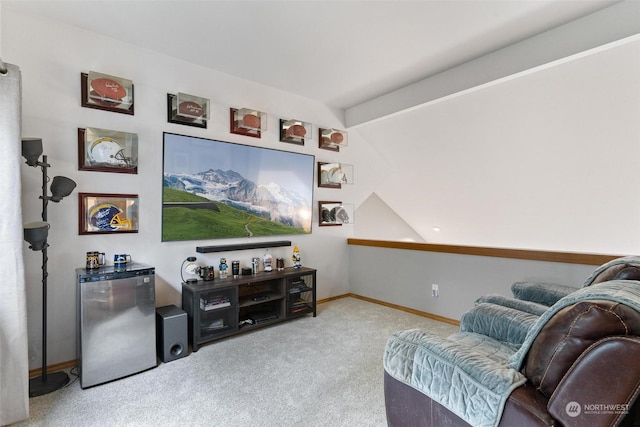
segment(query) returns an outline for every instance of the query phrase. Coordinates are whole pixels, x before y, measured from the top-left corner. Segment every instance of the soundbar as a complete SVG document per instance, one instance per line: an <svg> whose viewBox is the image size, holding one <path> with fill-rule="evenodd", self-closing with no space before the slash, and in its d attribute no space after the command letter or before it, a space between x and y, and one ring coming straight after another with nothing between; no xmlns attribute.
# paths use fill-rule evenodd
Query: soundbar
<svg viewBox="0 0 640 427"><path fill-rule="evenodd" d="M200 246L196 247L196 252L201 253L208 253L230 251L253 249L277 247L290 246L292 245L291 241L274 241L270 242L256 242L240 244L223 245L209 246Z"/></svg>

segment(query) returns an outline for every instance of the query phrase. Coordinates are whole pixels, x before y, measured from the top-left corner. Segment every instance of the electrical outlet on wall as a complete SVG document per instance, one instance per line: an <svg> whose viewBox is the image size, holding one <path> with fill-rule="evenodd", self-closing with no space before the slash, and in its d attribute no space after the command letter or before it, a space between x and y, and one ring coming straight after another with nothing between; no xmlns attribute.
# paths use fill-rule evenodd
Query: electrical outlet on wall
<svg viewBox="0 0 640 427"><path fill-rule="evenodd" d="M432 297L438 297L439 295L439 285L437 284L432 284Z"/></svg>

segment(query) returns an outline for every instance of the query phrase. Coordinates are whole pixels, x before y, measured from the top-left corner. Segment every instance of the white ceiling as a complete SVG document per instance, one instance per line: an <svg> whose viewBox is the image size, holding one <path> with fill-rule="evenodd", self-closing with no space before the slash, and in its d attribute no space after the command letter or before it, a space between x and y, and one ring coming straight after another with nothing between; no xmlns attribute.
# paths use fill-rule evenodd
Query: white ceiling
<svg viewBox="0 0 640 427"><path fill-rule="evenodd" d="M229 74L320 101L333 108L346 109L593 12L617 2L613 0L429 0L420 1L282 0L235 1L151 0L121 1L87 0L1 0L3 8L47 17Z"/></svg>

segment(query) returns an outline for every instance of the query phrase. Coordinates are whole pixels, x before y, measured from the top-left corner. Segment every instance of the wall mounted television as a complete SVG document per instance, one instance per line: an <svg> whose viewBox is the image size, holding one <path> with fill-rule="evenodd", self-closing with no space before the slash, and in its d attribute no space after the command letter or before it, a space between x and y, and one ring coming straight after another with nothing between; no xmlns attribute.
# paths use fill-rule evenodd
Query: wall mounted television
<svg viewBox="0 0 640 427"><path fill-rule="evenodd" d="M175 241L301 234L311 233L314 168L315 156L311 155L164 132L163 137L163 170L162 241Z"/></svg>

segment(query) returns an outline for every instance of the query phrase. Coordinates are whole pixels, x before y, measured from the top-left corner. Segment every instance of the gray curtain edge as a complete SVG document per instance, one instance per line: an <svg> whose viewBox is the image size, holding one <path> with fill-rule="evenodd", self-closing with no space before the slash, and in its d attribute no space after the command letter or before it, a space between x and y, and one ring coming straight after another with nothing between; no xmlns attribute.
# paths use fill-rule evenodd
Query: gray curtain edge
<svg viewBox="0 0 640 427"><path fill-rule="evenodd" d="M5 75L0 75L0 249L0 276L3 280L0 284L0 425L5 425L28 419L29 415L28 347L26 295L23 254L21 189L20 167L21 163L21 73L19 67L11 64L5 64L9 72Z"/></svg>

